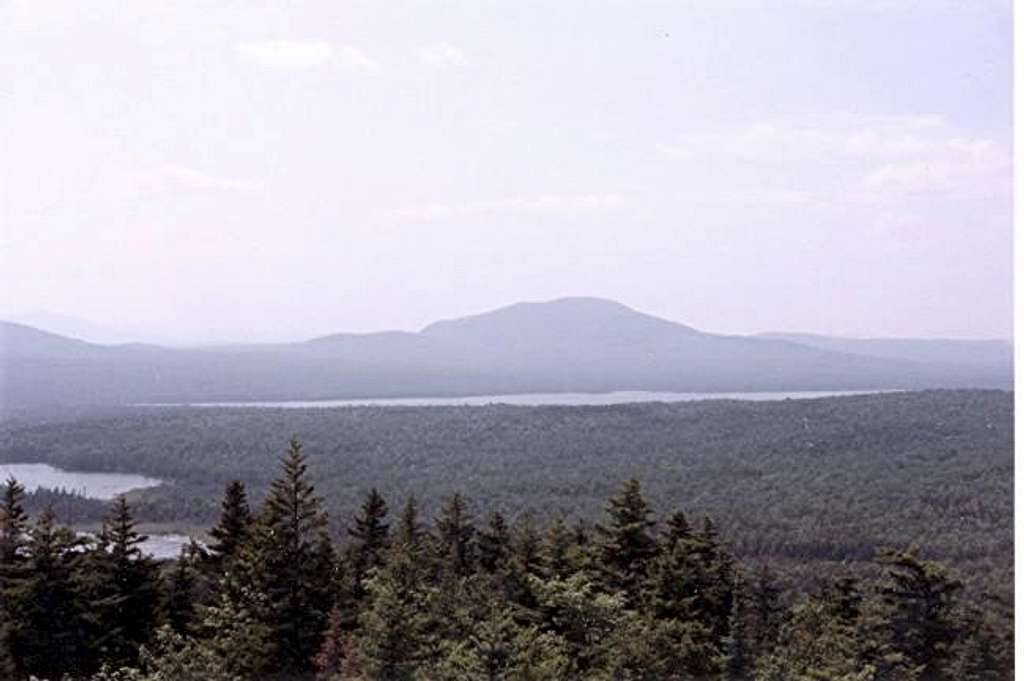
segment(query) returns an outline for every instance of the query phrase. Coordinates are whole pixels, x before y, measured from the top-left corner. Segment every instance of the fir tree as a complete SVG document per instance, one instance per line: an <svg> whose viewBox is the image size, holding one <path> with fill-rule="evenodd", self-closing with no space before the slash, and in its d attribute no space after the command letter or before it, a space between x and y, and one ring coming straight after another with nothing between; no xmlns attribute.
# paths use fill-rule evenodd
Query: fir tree
<svg viewBox="0 0 1024 681"><path fill-rule="evenodd" d="M25 545L28 526L28 518L23 507L25 488L12 477L8 477L5 485L2 502L0 502L0 568L14 567L20 559L19 554ZM0 578L4 573L0 572Z"/></svg>
<svg viewBox="0 0 1024 681"><path fill-rule="evenodd" d="M369 571L380 566L383 554L388 542L389 525L385 520L388 511L387 504L374 487L368 494L354 520L354 526L348 531L352 540L349 547L352 584L352 593L358 601L364 594L363 583Z"/></svg>
<svg viewBox="0 0 1024 681"><path fill-rule="evenodd" d="M752 638L755 654L759 656L771 650L777 637L782 621L784 609L780 601L781 590L775 582L775 577L767 565L762 565L751 585L750 593L751 609L753 617Z"/></svg>
<svg viewBox="0 0 1024 681"><path fill-rule="evenodd" d="M299 440L292 437L287 454L282 461L282 476L273 482L255 529L255 556L253 586L266 599L262 614L278 649L276 665L283 671L302 672L311 670L311 662L318 649L328 613L333 606L334 558L327 532L327 517L313 487L307 480L307 466Z"/></svg>
<svg viewBox="0 0 1024 681"><path fill-rule="evenodd" d="M226 484L221 507L221 513L217 525L208 532L213 540L209 546L209 560L217 574L222 571L229 563L237 558L249 535L252 519L244 484L236 479Z"/></svg>
<svg viewBox="0 0 1024 681"><path fill-rule="evenodd" d="M480 565L485 571L493 573L503 566L508 559L511 551L512 538L510 529L503 515L497 511L490 513L487 524L478 534L477 543Z"/></svg>
<svg viewBox="0 0 1024 681"><path fill-rule="evenodd" d="M423 531L422 527L419 521L419 515L417 502L414 496L410 495L403 506L400 516L398 534L398 541L410 547L418 548L422 539Z"/></svg>
<svg viewBox="0 0 1024 681"><path fill-rule="evenodd" d="M95 651L90 651L84 599L79 586L78 571L82 555L80 551L82 543L70 529L56 525L52 508L46 507L30 529L26 547L26 578L20 581L4 596L15 623L8 633L7 641L11 655L22 673L47 678L59 678L66 673L80 673L91 668Z"/></svg>
<svg viewBox="0 0 1024 681"><path fill-rule="evenodd" d="M691 541L693 537L693 532L684 512L680 510L676 510L669 518L666 522L666 526L661 536L662 551L671 551L678 543Z"/></svg>
<svg viewBox="0 0 1024 681"><path fill-rule="evenodd" d="M540 549L542 571L544 578L565 579L573 572L583 567L579 558L579 552L574 550L573 537L563 518L559 515L550 525L544 535Z"/></svg>
<svg viewBox="0 0 1024 681"><path fill-rule="evenodd" d="M541 548L542 539L532 514L528 513L520 517L512 537L512 548L515 561L523 572L535 576L543 576L543 564Z"/></svg>
<svg viewBox="0 0 1024 681"><path fill-rule="evenodd" d="M161 619L164 625L169 626L174 633L183 636L188 635L195 620L197 596L198 567L196 558L197 552L194 541L190 546L182 547L180 554L172 569L164 578L164 582Z"/></svg>
<svg viewBox="0 0 1024 681"><path fill-rule="evenodd" d="M95 618L97 636L93 644L104 652L105 658L113 664L131 664L136 658L139 646L148 640L156 624L159 602L159 576L157 567L151 557L142 553L139 545L148 538L138 533L128 503L121 495L116 500L102 527L96 547L87 554L92 614Z"/></svg>
<svg viewBox="0 0 1024 681"><path fill-rule="evenodd" d="M427 614L429 595L425 590L425 575L414 551L400 542L390 552L384 566L366 582L371 605L360 617L360 629L354 645L351 662L346 664L346 669L358 678L386 679L398 681L412 678L430 651L430 632L434 628Z"/></svg>
<svg viewBox="0 0 1024 681"><path fill-rule="evenodd" d="M624 485L621 491L610 499L606 508L609 522L597 526L598 537L597 558L602 581L611 590L624 592L630 608L637 605L642 584L646 578L657 549L655 541L650 533L654 523L651 510L642 496L640 484L636 479L630 479Z"/></svg>
<svg viewBox="0 0 1024 681"><path fill-rule="evenodd" d="M439 516L435 520L436 539L442 571L458 577L469 575L473 567L475 548L474 543L475 529L464 498L460 494L456 493L449 497Z"/></svg>
<svg viewBox="0 0 1024 681"><path fill-rule="evenodd" d="M948 664L954 653L954 645L962 637L962 628L954 615L955 599L963 585L937 563L919 560L908 553L888 550L880 553L878 560L885 570L885 580L879 590L886 616L885 625L888 644L892 651L904 657L911 667L920 669L922 677L930 681L951 678L947 673Z"/></svg>

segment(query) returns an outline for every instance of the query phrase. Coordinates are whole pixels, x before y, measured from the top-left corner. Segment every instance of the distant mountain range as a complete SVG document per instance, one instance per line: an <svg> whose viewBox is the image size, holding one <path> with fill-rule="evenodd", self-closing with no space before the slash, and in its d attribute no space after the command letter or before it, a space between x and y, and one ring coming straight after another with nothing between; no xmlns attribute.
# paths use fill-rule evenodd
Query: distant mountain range
<svg viewBox="0 0 1024 681"><path fill-rule="evenodd" d="M592 298L568 298L542 303L520 303L479 315L437 322L419 332L341 333L298 343L173 348L144 344L101 345L58 335L23 324L0 322L0 405L9 409L51 405L102 405L138 403L416 396L451 396L537 392L594 392L620 390L707 392L884 389L940 387L1012 387L1012 345L1004 341L896 340L861 340L797 334L716 335L642 313L612 301Z"/></svg>

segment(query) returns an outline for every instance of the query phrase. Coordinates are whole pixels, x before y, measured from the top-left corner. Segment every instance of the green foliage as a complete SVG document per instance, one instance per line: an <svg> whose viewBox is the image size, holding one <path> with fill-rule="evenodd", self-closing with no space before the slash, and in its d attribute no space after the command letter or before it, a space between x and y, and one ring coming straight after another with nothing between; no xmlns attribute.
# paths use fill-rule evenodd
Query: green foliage
<svg viewBox="0 0 1024 681"><path fill-rule="evenodd" d="M458 492L449 497L435 523L435 536L438 559L441 569L454 576L460 577L468 575L472 569L475 558L475 537L476 531L464 497Z"/></svg>
<svg viewBox="0 0 1024 681"><path fill-rule="evenodd" d="M215 573L221 572L229 563L237 558L243 546L248 539L252 523L252 519L244 484L237 480L232 480L226 485L221 506L221 513L218 522L209 532L212 541L209 546L209 560Z"/></svg>
<svg viewBox="0 0 1024 681"><path fill-rule="evenodd" d="M331 606L334 583L333 569L335 558L327 533L327 518L320 499L307 479L307 464L298 438L292 438L282 464L282 477L274 481L253 530L254 559L247 567L252 590L264 597L260 607L253 609L271 631L276 644L275 667L284 670L304 671L309 669L320 644L320 638Z"/></svg>
<svg viewBox="0 0 1024 681"><path fill-rule="evenodd" d="M83 554L81 550L83 543L69 529L55 525L52 511L44 510L29 531L24 576L4 589L5 611L9 614L11 626L7 634L7 643L20 673L48 678L58 678L64 674L90 668L97 650L90 650L89 602L81 586Z"/></svg>
<svg viewBox="0 0 1024 681"><path fill-rule="evenodd" d="M1007 676L1012 665L1012 606L999 594L977 598L937 562L894 550L880 554L874 571L813 561L767 565L736 558L729 535L707 518L696 529L680 510L659 521L636 479L629 480L607 502L607 518L596 527L582 519L569 528L559 512L551 521L524 508L512 521L492 507L482 530L476 531L467 497L452 494L429 527L421 527L415 502L410 498L391 532L384 495L372 488L340 547L331 542L324 502L315 494L300 443L293 439L268 496L251 521L224 522L246 506L240 485L225 491L221 526L248 529L220 533L214 558L195 545L161 570L137 550L141 539L126 501L115 504L95 543L84 542L44 512L31 526L12 559L18 566L0 586L0 674L20 681L33 674L54 680L67 673L96 681L249 680L318 681L462 679L532 679L788 681L990 681ZM160 602L160 627L155 629L155 602ZM347 585L359 584L358 599Z"/></svg>
<svg viewBox="0 0 1024 681"><path fill-rule="evenodd" d="M85 554L86 568L86 588L90 601L90 616L93 620L95 637L91 645L102 653L103 658L115 665L131 664L135 661L139 646L147 641L156 624L160 599L158 569L151 557L142 553L138 546L147 538L135 530L135 522L125 497L118 497L99 534L95 547Z"/></svg>
<svg viewBox="0 0 1024 681"><path fill-rule="evenodd" d="M624 484L620 492L609 500L606 510L608 522L597 526L598 542L596 549L597 564L602 582L625 594L628 606L635 606L639 597L641 587L647 576L653 560L657 553L657 545L651 533L654 526L653 513L642 496L640 482L635 479L628 479Z"/></svg>

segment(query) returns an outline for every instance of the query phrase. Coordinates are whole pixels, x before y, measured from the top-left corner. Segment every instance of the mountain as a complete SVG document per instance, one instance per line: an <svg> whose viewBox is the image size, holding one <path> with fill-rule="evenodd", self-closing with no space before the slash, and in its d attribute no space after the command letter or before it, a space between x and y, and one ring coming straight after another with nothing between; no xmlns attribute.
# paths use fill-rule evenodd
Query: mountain
<svg viewBox="0 0 1024 681"><path fill-rule="evenodd" d="M688 392L870 389L941 387L1010 387L1013 367L1004 362L973 361L977 353L938 352L929 341L909 341L897 347L852 344L828 346L805 338L732 336L709 333L642 313L615 302L593 298L568 298L542 303L520 303L482 314L437 322L416 333L335 334L299 343L173 348L149 345L102 345L61 337L14 323L0 323L0 401L9 408L51 404L101 404L415 396L447 396L535 392L590 392L620 390L682 391Z"/></svg>
<svg viewBox="0 0 1024 681"><path fill-rule="evenodd" d="M95 323L89 320L67 315L44 312L31 312L8 317L7 321L13 322L63 336L99 344L114 344L131 342L138 339L126 332Z"/></svg>
<svg viewBox="0 0 1024 681"><path fill-rule="evenodd" d="M1012 342L1003 340L963 340L941 339L885 338L849 338L802 333L761 333L756 337L789 341L810 347L853 354L904 360L956 364L1012 367L1013 347Z"/></svg>

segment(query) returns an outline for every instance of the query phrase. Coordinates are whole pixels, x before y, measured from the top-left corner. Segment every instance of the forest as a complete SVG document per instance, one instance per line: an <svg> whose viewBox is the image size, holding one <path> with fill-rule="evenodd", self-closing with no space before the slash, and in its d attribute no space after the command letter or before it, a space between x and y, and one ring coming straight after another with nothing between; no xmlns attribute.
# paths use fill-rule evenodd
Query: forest
<svg viewBox="0 0 1024 681"><path fill-rule="evenodd" d="M810 589L786 589L781 574L760 562L738 559L712 518L671 506L656 512L636 478L618 484L595 521L538 520L532 512L513 520L494 507L480 514L462 493L448 494L431 519L412 496L390 502L372 487L349 520L343 542L332 536L327 505L312 483L302 443L293 436L262 504L251 506L244 482L227 482L208 545L189 545L177 560L157 563L141 553L133 509L123 496L113 503L96 538L85 539L57 521L49 507L31 519L24 509L25 489L13 479L7 481L0 506L0 669L3 678L106 681L242 681L247 679L384 680L600 679L845 680L995 680L1012 676L1012 615L997 595L967 589L954 570L900 549L878 548L866 573L819 574Z"/></svg>
<svg viewBox="0 0 1024 681"><path fill-rule="evenodd" d="M514 521L528 508L539 519L596 520L621 480L636 477L655 506L711 514L736 555L787 568L797 581L812 562L817 570L867 566L881 545L910 549L923 558L944 561L961 571L968 588L988 589L1008 597L1012 590L1012 393L993 391L924 391L771 402L722 401L627 404L596 407L368 407L337 409L240 409L160 408L106 411L41 422L10 422L0 425L0 462L47 462L67 470L135 472L162 479L168 484L129 494L137 520L199 533L215 521L223 484L240 479L257 502L270 490L282 437L302 435L312 480L324 495L334 536L343 535L368 490L374 486L391 501L417 495L425 513L435 514L447 496L458 490L480 508L498 510ZM61 521L78 525L98 523L108 509L105 503L52 492L29 494L25 506L34 513L51 504Z"/></svg>

